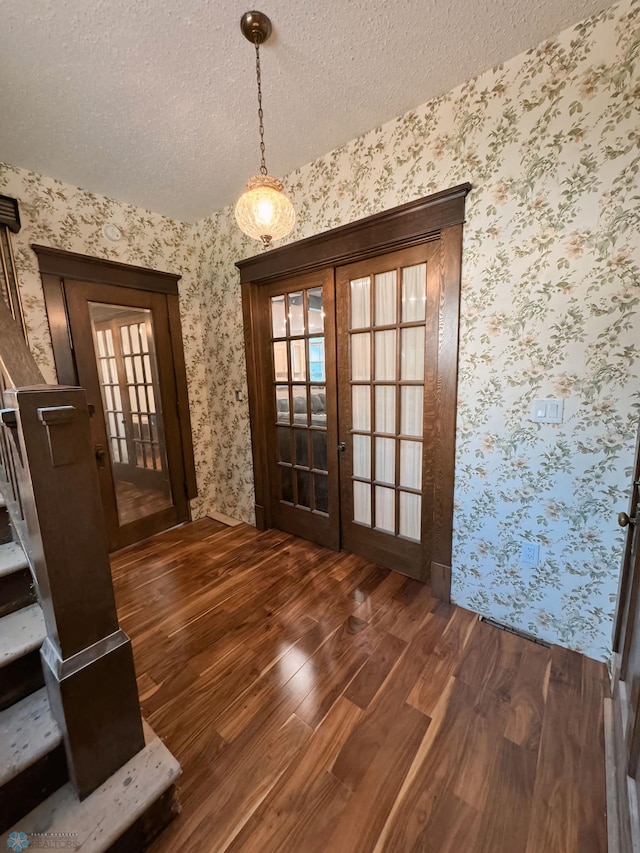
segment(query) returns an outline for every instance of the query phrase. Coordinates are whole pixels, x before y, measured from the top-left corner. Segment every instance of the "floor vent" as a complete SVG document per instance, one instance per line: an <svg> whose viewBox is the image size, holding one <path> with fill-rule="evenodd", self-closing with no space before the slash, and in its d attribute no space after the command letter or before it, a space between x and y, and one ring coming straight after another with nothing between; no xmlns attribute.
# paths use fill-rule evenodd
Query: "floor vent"
<svg viewBox="0 0 640 853"><path fill-rule="evenodd" d="M499 629L515 635L539 645L550 648L551 644L527 632L517 629L512 626L502 623L492 618L480 615L479 620Z"/></svg>

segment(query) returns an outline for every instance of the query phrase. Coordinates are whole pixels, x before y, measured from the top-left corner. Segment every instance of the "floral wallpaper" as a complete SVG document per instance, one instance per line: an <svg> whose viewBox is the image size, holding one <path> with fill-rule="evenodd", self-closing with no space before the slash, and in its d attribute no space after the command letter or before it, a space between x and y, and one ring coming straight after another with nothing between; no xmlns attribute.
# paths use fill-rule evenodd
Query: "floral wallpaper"
<svg viewBox="0 0 640 853"><path fill-rule="evenodd" d="M461 605L602 660L608 657L623 538L614 515L626 506L640 409L639 305L640 301L639 106L640 1L627 0L500 66L290 174L284 181L298 212L293 241L465 181L471 182L464 236L452 598ZM230 207L197 224L197 237L204 365L215 436L212 449L216 508L230 515L251 521L253 498L248 407L234 402L233 390L246 388L240 293L234 262L259 250L238 232ZM564 399L564 422L553 426L531 422L532 401L539 396ZM539 544L539 566L525 566L519 559L523 540Z"/></svg>
<svg viewBox="0 0 640 853"><path fill-rule="evenodd" d="M192 503L192 517L201 517L212 507L209 491L213 476L211 458L213 443L212 424L208 407L203 352L202 329L199 316L200 288L195 272L197 254L194 228L191 224L177 221L79 189L59 181L0 163L0 194L18 198L22 228L12 239L30 346L47 382L56 382L54 362L37 260L29 245L34 243L180 274L179 295L187 371L199 495ZM123 239L115 244L103 238L102 228L105 223L117 224Z"/></svg>
<svg viewBox="0 0 640 853"><path fill-rule="evenodd" d="M640 0L626 0L285 177L298 217L290 242L466 181L471 183L464 237L452 596L457 603L601 660L608 657L623 538L614 516L626 506L640 409L640 207L639 202ZM36 260L28 244L35 242L182 274L180 295L200 495L194 503L195 516L214 510L253 522L253 482L240 292L234 261L258 252L257 244L238 232L231 207L191 226L5 165L0 165L0 193L18 197L24 228L13 240L32 348L47 378L53 380L53 361ZM531 422L532 401L539 396L564 399L564 422L553 426ZM539 544L539 566L525 566L519 559L523 540ZM106 221L122 229L122 243L108 243L100 232Z"/></svg>

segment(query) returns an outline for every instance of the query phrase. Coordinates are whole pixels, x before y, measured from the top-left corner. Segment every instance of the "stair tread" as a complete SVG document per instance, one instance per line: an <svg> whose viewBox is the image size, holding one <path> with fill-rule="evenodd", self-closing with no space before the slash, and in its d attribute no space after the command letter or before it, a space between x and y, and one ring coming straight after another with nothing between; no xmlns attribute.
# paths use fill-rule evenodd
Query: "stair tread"
<svg viewBox="0 0 640 853"><path fill-rule="evenodd" d="M20 544L16 542L8 542L10 543L0 544L0 578L22 569L28 568L28 561Z"/></svg>
<svg viewBox="0 0 640 853"><path fill-rule="evenodd" d="M0 668L40 647L46 635L44 619L41 608L38 604L33 604L0 618Z"/></svg>
<svg viewBox="0 0 640 853"><path fill-rule="evenodd" d="M143 749L81 803L70 784L64 785L15 825L11 831L21 831L27 833L73 833L74 849L91 853L100 853L109 849L116 841L176 780L181 772L180 765L159 738L155 734Z"/></svg>
<svg viewBox="0 0 640 853"><path fill-rule="evenodd" d="M42 688L6 709L0 713L0 787L1 787L55 748L62 741L62 734L51 713L46 689Z"/></svg>

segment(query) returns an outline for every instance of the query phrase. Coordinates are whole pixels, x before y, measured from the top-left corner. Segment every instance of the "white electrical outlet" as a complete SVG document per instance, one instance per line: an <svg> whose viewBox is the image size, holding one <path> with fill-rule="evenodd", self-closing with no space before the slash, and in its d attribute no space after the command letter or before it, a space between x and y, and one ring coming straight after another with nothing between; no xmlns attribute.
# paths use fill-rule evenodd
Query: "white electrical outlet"
<svg viewBox="0 0 640 853"><path fill-rule="evenodd" d="M525 541L527 542L522 542L520 558L521 562L533 566L538 566L539 562L539 555L540 549L538 543Z"/></svg>

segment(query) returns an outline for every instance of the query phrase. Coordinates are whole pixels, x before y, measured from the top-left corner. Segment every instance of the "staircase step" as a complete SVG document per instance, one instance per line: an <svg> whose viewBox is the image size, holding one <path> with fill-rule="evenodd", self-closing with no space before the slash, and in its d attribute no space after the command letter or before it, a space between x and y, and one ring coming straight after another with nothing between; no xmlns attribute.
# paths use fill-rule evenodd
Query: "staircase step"
<svg viewBox="0 0 640 853"><path fill-rule="evenodd" d="M33 604L0 618L0 711L19 701L42 686L44 682L40 660L39 650L45 637L44 619L39 605Z"/></svg>
<svg viewBox="0 0 640 853"><path fill-rule="evenodd" d="M27 559L20 544L15 542L0 544L0 617L21 609L36 601L36 595L33 580Z"/></svg>
<svg viewBox="0 0 640 853"><path fill-rule="evenodd" d="M0 545L0 578L10 574L21 569L28 568L28 561L21 545L16 542L11 542Z"/></svg>
<svg viewBox="0 0 640 853"><path fill-rule="evenodd" d="M68 780L62 735L51 713L46 690L43 688L0 713L0 831L4 831L27 811L33 809Z"/></svg>
<svg viewBox="0 0 640 853"><path fill-rule="evenodd" d="M102 853L113 848L124 853L139 853L178 812L173 786L181 771L179 764L159 738L151 732L145 747L83 801L79 801L70 784L66 784L24 817L17 820L11 831L27 833L68 834L75 848L92 853Z"/></svg>
<svg viewBox="0 0 640 853"><path fill-rule="evenodd" d="M46 635L44 619L41 608L36 603L5 616L0 619L0 667L4 667L15 660L34 650L38 650L42 644Z"/></svg>

